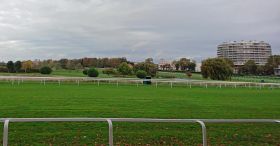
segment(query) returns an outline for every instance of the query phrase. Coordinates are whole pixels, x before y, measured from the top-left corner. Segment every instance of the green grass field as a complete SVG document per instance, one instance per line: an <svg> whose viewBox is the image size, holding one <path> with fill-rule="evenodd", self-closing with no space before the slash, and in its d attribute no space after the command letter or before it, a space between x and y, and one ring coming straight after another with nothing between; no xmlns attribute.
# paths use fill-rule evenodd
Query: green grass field
<svg viewBox="0 0 280 146"><path fill-rule="evenodd" d="M171 88L167 86L161 86L157 88L150 86L121 85L118 87L115 85L102 84L98 86L92 83L85 83L78 86L74 84L63 84L60 86L56 83L49 83L45 86L35 83L25 83L13 86L10 84L2 82L0 85L0 111L1 117L108 117L131 118L210 118L214 119L231 118L265 118L280 119L280 90L239 88L235 89L231 88L206 88L195 87L191 89L184 87L179 87ZM9 144L14 145L103 145L107 145L107 136L108 132L106 123L84 123L10 123ZM114 123L114 140L115 144L124 145L128 144L133 145L201 145L201 130L199 124L185 124L127 123ZM208 134L208 141L212 145L280 145L280 124L207 124ZM0 129L2 132L2 125Z"/></svg>

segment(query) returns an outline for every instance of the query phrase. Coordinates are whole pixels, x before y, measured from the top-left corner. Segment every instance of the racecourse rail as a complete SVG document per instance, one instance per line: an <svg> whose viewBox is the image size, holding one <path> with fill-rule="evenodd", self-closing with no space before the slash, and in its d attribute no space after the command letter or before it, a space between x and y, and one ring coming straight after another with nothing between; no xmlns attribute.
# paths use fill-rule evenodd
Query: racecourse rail
<svg viewBox="0 0 280 146"><path fill-rule="evenodd" d="M4 122L3 135L3 146L8 146L8 133L9 123L12 122L107 122L109 127L109 143L108 141L109 146L113 146L113 122L129 122L160 123L197 123L201 125L202 131L202 142L203 146L207 146L207 135L206 124L204 123L273 123L280 124L280 119L161 119L139 118L0 118L0 122Z"/></svg>
<svg viewBox="0 0 280 146"><path fill-rule="evenodd" d="M80 86L80 83L91 82L96 83L99 87L100 83L105 83L116 84L116 86L119 86L119 84L133 84L138 86L143 84L144 79L130 78L101 78L79 77L40 77L18 76L0 76L0 81L5 81L12 84L12 85L19 84L17 85L24 83L22 82L29 81L38 82L41 84L45 85L49 82L54 82L60 85L64 82L72 82ZM212 86L220 88L225 87L230 87L234 88L241 87L254 88L252 87L258 88L262 88L267 87L272 89L275 88L280 88L280 83L268 83L246 82L237 82L225 81L203 80L184 79L180 79L174 78L176 79L151 79L152 84L156 87L158 87L161 85L167 85L171 87L172 88L176 86L174 85L181 85L186 86L190 88L192 88L192 86L199 86L203 87L208 88L208 86Z"/></svg>

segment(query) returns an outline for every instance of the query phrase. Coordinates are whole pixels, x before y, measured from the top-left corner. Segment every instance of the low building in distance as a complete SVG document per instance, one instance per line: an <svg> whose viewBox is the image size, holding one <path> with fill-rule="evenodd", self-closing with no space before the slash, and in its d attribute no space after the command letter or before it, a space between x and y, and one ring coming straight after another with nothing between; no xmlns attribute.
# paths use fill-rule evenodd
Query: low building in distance
<svg viewBox="0 0 280 146"><path fill-rule="evenodd" d="M158 64L159 70L175 70L175 67L173 63L171 62L173 61L168 61L164 59L160 59Z"/></svg>
<svg viewBox="0 0 280 146"><path fill-rule="evenodd" d="M232 41L230 42L225 42L219 45L218 44L218 48L217 53L218 57L225 58L232 60L233 62L236 67L244 65L248 60L253 60L258 65L264 65L267 63L267 59L272 55L271 46L271 45L263 41L242 41L238 42L236 41Z"/></svg>

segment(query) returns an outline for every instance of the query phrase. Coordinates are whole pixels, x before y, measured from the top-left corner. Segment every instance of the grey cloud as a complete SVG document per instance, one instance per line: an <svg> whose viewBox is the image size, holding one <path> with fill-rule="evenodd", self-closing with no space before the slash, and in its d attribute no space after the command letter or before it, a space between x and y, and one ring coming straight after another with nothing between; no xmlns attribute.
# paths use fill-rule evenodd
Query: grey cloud
<svg viewBox="0 0 280 146"><path fill-rule="evenodd" d="M272 44L273 52L280 54L280 0L274 0L267 1L261 0L237 0L233 1L215 0L143 0L139 1L131 0L50 0L46 1L32 0L0 0L0 60L35 59L45 59L50 58L57 59L63 57L74 58L87 57L126 57L129 59L138 61L148 57L153 57L157 60L161 58L174 59L180 57L187 57L199 59L204 58L216 56L216 47L219 43L230 40L263 40Z"/></svg>

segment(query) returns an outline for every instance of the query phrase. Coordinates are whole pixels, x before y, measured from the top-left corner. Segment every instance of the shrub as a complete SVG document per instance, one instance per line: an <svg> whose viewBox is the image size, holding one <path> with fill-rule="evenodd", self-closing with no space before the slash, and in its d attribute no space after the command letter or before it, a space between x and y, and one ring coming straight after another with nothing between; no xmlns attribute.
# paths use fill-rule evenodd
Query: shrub
<svg viewBox="0 0 280 146"><path fill-rule="evenodd" d="M188 78L191 78L192 77L192 73L190 72L186 72L186 76L187 74Z"/></svg>
<svg viewBox="0 0 280 146"><path fill-rule="evenodd" d="M8 69L5 67L0 67L0 72L8 72Z"/></svg>
<svg viewBox="0 0 280 146"><path fill-rule="evenodd" d="M83 72L84 75L87 75L88 73L88 69L84 69Z"/></svg>
<svg viewBox="0 0 280 146"><path fill-rule="evenodd" d="M98 77L99 73L97 69L93 68L89 68L91 69L88 69L87 73L88 77Z"/></svg>
<svg viewBox="0 0 280 146"><path fill-rule="evenodd" d="M158 69L156 64L149 62L143 62L139 63L138 62L135 66L134 64L134 72L136 72L140 70L142 70L146 71L147 75L154 77L156 76L157 72Z"/></svg>
<svg viewBox="0 0 280 146"><path fill-rule="evenodd" d="M143 79L147 76L147 72L143 70L140 70L136 72L136 76L141 79Z"/></svg>
<svg viewBox="0 0 280 146"><path fill-rule="evenodd" d="M43 74L51 74L52 70L50 67L46 66L44 68L43 66L40 70L40 73Z"/></svg>
<svg viewBox="0 0 280 146"><path fill-rule="evenodd" d="M105 74L110 75L111 74L112 75L116 74L116 71L112 68L106 68L108 69L104 69L102 72Z"/></svg>
<svg viewBox="0 0 280 146"><path fill-rule="evenodd" d="M118 67L119 68L117 68L120 73L120 74L125 75L131 75L133 73L132 66L128 64L125 62L121 63Z"/></svg>

